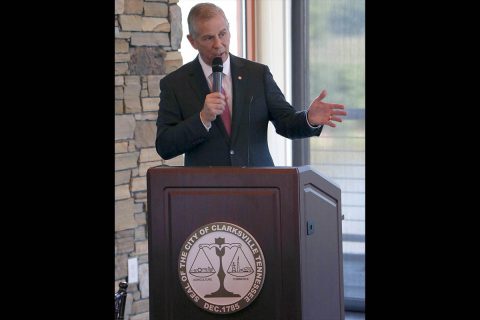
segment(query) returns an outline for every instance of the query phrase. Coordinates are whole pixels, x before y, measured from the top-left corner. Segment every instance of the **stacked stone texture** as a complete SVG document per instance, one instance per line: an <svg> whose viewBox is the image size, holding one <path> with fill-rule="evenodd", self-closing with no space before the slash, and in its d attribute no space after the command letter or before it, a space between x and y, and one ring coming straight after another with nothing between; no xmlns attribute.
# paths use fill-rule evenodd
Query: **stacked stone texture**
<svg viewBox="0 0 480 320"><path fill-rule="evenodd" d="M118 289L119 282L128 279L127 260L132 257L138 257L138 283L129 283L125 312L125 319L136 320L149 320L148 240L146 218L147 205L146 174L148 168L164 164L179 166L183 165L183 156L166 161L157 154L155 149L156 121L160 98L159 81L167 74L180 67L183 63L181 55L178 51L182 37L181 12L176 0L115 0L115 283L114 292Z"/></svg>

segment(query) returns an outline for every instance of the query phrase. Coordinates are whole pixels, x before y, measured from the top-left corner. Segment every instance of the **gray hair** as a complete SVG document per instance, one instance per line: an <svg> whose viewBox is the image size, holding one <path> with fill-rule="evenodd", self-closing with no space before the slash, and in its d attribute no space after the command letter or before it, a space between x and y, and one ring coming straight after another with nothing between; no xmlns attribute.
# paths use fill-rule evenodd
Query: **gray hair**
<svg viewBox="0 0 480 320"><path fill-rule="evenodd" d="M197 21L208 20L212 18L217 15L221 15L225 20L228 30L229 28L229 24L224 12L221 8L211 3L200 3L191 8L187 19L189 31L190 35L195 38L197 34L196 25Z"/></svg>

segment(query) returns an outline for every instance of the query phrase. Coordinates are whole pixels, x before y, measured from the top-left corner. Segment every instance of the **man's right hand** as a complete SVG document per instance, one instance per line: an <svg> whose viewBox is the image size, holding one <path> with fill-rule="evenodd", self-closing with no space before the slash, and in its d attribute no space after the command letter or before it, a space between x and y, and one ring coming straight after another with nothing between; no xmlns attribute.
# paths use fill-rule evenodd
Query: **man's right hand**
<svg viewBox="0 0 480 320"><path fill-rule="evenodd" d="M226 96L219 92L212 92L206 96L203 108L200 113L201 120L205 125L209 125L209 123L215 120L217 115L222 114L225 109L226 105Z"/></svg>

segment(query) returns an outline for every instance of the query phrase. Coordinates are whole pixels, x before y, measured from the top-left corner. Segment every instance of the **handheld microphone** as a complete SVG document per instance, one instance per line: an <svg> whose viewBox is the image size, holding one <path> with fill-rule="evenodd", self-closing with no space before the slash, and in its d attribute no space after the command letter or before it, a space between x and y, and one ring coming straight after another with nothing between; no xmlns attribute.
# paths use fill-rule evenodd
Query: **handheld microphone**
<svg viewBox="0 0 480 320"><path fill-rule="evenodd" d="M223 67L223 62L221 57L215 57L212 62L212 67L213 83L212 88L213 92L221 92L222 85Z"/></svg>

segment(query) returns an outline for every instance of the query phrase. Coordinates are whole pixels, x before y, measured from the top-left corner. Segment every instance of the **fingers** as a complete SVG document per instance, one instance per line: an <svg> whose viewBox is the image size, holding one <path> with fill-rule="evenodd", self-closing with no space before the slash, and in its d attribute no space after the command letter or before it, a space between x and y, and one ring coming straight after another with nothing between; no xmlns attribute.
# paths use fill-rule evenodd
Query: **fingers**
<svg viewBox="0 0 480 320"><path fill-rule="evenodd" d="M345 108L344 105L340 104L328 104L330 105L332 109L343 109Z"/></svg>
<svg viewBox="0 0 480 320"><path fill-rule="evenodd" d="M339 116L346 116L347 114L345 111L337 110L332 109L330 113L329 118L327 124L328 125L332 127L336 127L335 123L333 121L339 122L343 122L343 119Z"/></svg>
<svg viewBox="0 0 480 320"><path fill-rule="evenodd" d="M317 106L322 108L335 109L343 109L345 108L343 104L331 103L321 101L327 96L327 91L323 89L319 96L314 99L311 104L311 106Z"/></svg>
<svg viewBox="0 0 480 320"><path fill-rule="evenodd" d="M338 120L336 119L340 119L341 122L341 118L333 116L346 116L347 114L347 112L342 110L345 108L344 105L338 104L329 104L330 110L330 117L336 121Z"/></svg>
<svg viewBox="0 0 480 320"><path fill-rule="evenodd" d="M336 127L336 124L333 122L343 122L343 118L342 120L341 116L346 116L347 114L347 112L342 110L337 110L332 107L332 109L330 109L328 120L325 124L331 127ZM338 107L342 109L345 107L342 105L335 105Z"/></svg>
<svg viewBox="0 0 480 320"><path fill-rule="evenodd" d="M339 117L335 116L331 115L333 116L330 116L328 121L324 124L326 125L334 128L337 126L335 122L343 122L343 119Z"/></svg>
<svg viewBox="0 0 480 320"><path fill-rule="evenodd" d="M347 112L346 111L331 109L331 113L330 113L333 117L333 115L346 116L347 114Z"/></svg>
<svg viewBox="0 0 480 320"><path fill-rule="evenodd" d="M330 115L330 120L328 121L333 123L332 121L342 122L343 120L342 118L338 117L332 115L331 117Z"/></svg>
<svg viewBox="0 0 480 320"><path fill-rule="evenodd" d="M204 116L206 117L208 121L214 121L217 115L222 114L225 109L226 104L225 100L225 96L223 94L216 92L207 95L204 104L202 111Z"/></svg>
<svg viewBox="0 0 480 320"><path fill-rule="evenodd" d="M327 91L324 89L323 89L320 94L316 99L315 97L315 101L321 102L320 101L327 96Z"/></svg>
<svg viewBox="0 0 480 320"><path fill-rule="evenodd" d="M226 101L226 95L223 94L219 92L212 92L206 96L206 101L212 101L210 102L217 101L215 102L222 101Z"/></svg>
<svg viewBox="0 0 480 320"><path fill-rule="evenodd" d="M343 104L330 103L321 101L327 96L327 92L324 88L318 97L314 99L312 103L309 108L313 113L309 119L310 123L317 123L326 125L332 127L336 127L335 122L343 122L342 116L346 116L348 112L344 111L345 107Z"/></svg>
<svg viewBox="0 0 480 320"><path fill-rule="evenodd" d="M210 107L221 106L225 107L224 106L226 102L225 96L223 94L216 92L214 93L210 93L210 94L206 96L205 103L206 106L212 106Z"/></svg>

